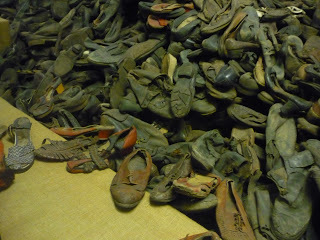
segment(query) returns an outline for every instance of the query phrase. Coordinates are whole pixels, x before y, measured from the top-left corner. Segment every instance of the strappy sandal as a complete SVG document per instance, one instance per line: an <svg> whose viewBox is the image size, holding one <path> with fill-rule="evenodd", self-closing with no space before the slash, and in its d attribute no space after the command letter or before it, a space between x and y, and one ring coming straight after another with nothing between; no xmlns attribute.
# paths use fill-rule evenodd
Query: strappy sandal
<svg viewBox="0 0 320 240"><path fill-rule="evenodd" d="M23 172L28 170L32 165L34 161L34 147L30 135L31 123L29 119L25 117L22 117L15 120L13 124L9 126L9 134L14 136L15 142L13 147L9 148L8 152L8 156L5 160L7 167L12 170L16 172Z"/></svg>
<svg viewBox="0 0 320 240"><path fill-rule="evenodd" d="M94 144L99 140L98 137L86 137L82 136L68 141L55 141L50 139L44 139L43 144L41 147L35 150L35 155L41 160L52 162L56 162L68 161L74 159L83 159L84 157L83 152L90 146ZM47 140L51 141L49 144L45 144Z"/></svg>
<svg viewBox="0 0 320 240"><path fill-rule="evenodd" d="M108 136L107 138L110 143L109 147L107 148L105 152L99 152L97 146L95 145L88 147L90 157L85 157L81 158L73 159L67 162L67 166L66 168L68 172L73 173L89 173L97 169L101 170L108 168L108 167L112 169L116 166L112 166L112 161L109 162L109 158L118 153L122 156L124 156L132 152L134 146L137 140L137 129L133 126L125 129Z"/></svg>
<svg viewBox="0 0 320 240"><path fill-rule="evenodd" d="M90 173L96 169L101 170L108 168L110 164L109 165L109 160L104 157L102 153L98 151L98 149L97 145L93 145L88 148L88 149L90 157L86 157L81 159L75 160L71 160L67 162L66 170L71 173Z"/></svg>

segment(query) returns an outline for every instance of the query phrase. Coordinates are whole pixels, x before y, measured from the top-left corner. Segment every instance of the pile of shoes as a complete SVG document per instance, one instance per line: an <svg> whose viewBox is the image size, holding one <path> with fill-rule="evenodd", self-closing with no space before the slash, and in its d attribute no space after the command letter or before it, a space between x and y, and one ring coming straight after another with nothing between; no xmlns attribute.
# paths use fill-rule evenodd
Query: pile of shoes
<svg viewBox="0 0 320 240"><path fill-rule="evenodd" d="M200 216L206 212L211 212L216 224L207 228L214 231L194 236L186 236L185 239L220 239L216 232L225 240L244 239L316 239L320 234L314 223L319 220L319 212L320 185L320 0L156 0L152 1L104 0L61 0L49 1L27 0L1 0L0 8L0 96L22 111L33 117L58 134L70 139L65 143L53 141L33 151L29 138L20 144L29 147L30 162L23 166L18 164L9 156L4 160L8 169L16 171L32 166L33 154L46 161L66 161L70 173L84 173L110 168L118 172L109 187L115 203L119 208L133 208L138 204L146 191L150 191L150 200L155 203L169 203L184 213ZM30 131L30 124L21 118L12 125L13 132Z"/></svg>

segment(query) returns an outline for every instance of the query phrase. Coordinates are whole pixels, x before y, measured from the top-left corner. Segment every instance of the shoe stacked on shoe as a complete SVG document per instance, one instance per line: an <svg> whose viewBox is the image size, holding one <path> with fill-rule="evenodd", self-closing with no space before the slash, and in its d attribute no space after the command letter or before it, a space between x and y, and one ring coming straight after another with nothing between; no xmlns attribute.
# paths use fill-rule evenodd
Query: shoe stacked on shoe
<svg viewBox="0 0 320 240"><path fill-rule="evenodd" d="M0 42L0 96L24 112L35 118L54 131L69 138L68 143L52 142L35 151L36 155L51 161L67 161L67 170L72 173L85 173L108 168L118 171L110 189L116 205L123 208L132 208L138 205L146 190L150 191L150 197L153 202L168 203L195 218L216 208L216 222L208 227L226 239L300 239L304 234L309 235L317 216L312 213L312 202L318 201L319 179L320 89L320 3L315 0L280 1L276 0L170 0L138 1L96 0L21 1L3 0L0 4L0 29L2 38ZM30 147L23 166L9 155L7 167L18 170L30 167L33 152ZM185 236L188 239L220 238L214 232ZM12 133L27 132L29 126L21 127L20 120L12 126ZM19 147L24 149L29 140L23 139L12 151Z"/></svg>

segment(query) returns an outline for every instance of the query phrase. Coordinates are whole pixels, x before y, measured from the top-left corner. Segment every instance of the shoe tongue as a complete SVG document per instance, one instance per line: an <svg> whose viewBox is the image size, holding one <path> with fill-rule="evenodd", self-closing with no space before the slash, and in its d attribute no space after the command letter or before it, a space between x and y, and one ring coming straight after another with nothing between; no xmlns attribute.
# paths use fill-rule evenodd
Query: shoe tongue
<svg viewBox="0 0 320 240"><path fill-rule="evenodd" d="M142 170L146 168L146 162L144 158L143 160L143 158L139 156L136 156L134 157L130 160L128 164L128 168L130 171L137 170Z"/></svg>

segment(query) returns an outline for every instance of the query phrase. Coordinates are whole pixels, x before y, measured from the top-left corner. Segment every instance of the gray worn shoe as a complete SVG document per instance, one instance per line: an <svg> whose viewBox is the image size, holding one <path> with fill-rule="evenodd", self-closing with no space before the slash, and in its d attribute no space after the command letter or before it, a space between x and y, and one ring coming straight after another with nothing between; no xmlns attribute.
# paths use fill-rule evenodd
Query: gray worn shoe
<svg viewBox="0 0 320 240"><path fill-rule="evenodd" d="M219 159L216 163L214 167L214 169L225 176L227 176L234 172L238 172L240 167L248 161L241 155L236 152L227 150L227 151L222 154L221 155Z"/></svg>
<svg viewBox="0 0 320 240"><path fill-rule="evenodd" d="M156 128L150 124L128 114L123 114L117 109L110 109L103 112L101 116L101 125L109 125L111 124L115 126L115 130L116 132L130 127L135 126L137 130L137 138L136 147L146 148L151 155L152 155L156 152L158 147L168 147L168 141L162 133Z"/></svg>
<svg viewBox="0 0 320 240"><path fill-rule="evenodd" d="M171 110L170 105L170 100L169 96L168 96L159 89L154 87L150 87L140 84L135 78L132 74L129 74L128 79L130 86L136 97L142 109L143 108L147 108L152 112L160 116L169 119L175 118Z"/></svg>
<svg viewBox="0 0 320 240"><path fill-rule="evenodd" d="M264 128L266 125L267 116L266 116L247 107L239 104L231 104L227 109L228 115L234 120L248 126L255 127Z"/></svg>
<svg viewBox="0 0 320 240"><path fill-rule="evenodd" d="M119 104L119 108L120 112L125 113L137 113L142 111L142 109L139 104L138 104L135 96L131 89L127 95L122 98Z"/></svg>
<svg viewBox="0 0 320 240"><path fill-rule="evenodd" d="M173 185L173 181L177 179L182 177L186 177L190 174L192 169L191 162L191 158L190 154L186 154L186 155L178 161L172 169L167 176L165 176L161 182L155 186L151 192L150 193L150 200L154 202L158 202L163 203L169 202L175 199L176 195L174 191Z"/></svg>
<svg viewBox="0 0 320 240"><path fill-rule="evenodd" d="M255 190L255 195L257 207L257 216L259 223L259 229L261 234L267 239L276 239L274 235L272 234L271 229L271 221L272 205L269 191L266 189L259 189L259 188Z"/></svg>
<svg viewBox="0 0 320 240"><path fill-rule="evenodd" d="M317 139L309 139L305 142L301 143L302 146L306 149L310 151L314 159L315 163L319 166L320 166L320 141Z"/></svg>
<svg viewBox="0 0 320 240"><path fill-rule="evenodd" d="M59 77L61 77L65 75L71 71L72 70L76 60L81 57L81 56L83 52L83 46L80 45L80 44L76 44L70 48L66 51L65 50L61 51L54 63L54 74Z"/></svg>
<svg viewBox="0 0 320 240"><path fill-rule="evenodd" d="M196 71L193 64L189 62L186 62L181 66L177 69L178 73L178 77L177 82L173 89L171 93L171 107L173 115L178 118L181 118L185 116L189 113L195 93L195 83Z"/></svg>
<svg viewBox="0 0 320 240"><path fill-rule="evenodd" d="M212 169L216 162L220 157L221 156L221 152L224 146L224 140L217 129L216 129L209 131L204 134L195 141L192 145L191 149L192 155L194 162L194 164L202 169L209 171Z"/></svg>
<svg viewBox="0 0 320 240"><path fill-rule="evenodd" d="M218 202L218 200L216 196L212 193L210 193L206 198L202 199L192 199L184 197L178 197L173 202L172 200L171 205L180 211L186 213L199 213L211 210L215 208Z"/></svg>
<svg viewBox="0 0 320 240"><path fill-rule="evenodd" d="M271 228L272 232L278 239L285 240L299 240L306 230L310 221L312 213L312 202L310 194L307 190L307 187L304 187L299 194L298 198L294 203L290 205L285 200L280 197L276 198L274 205L271 218Z"/></svg>
<svg viewBox="0 0 320 240"><path fill-rule="evenodd" d="M190 154L191 143L187 142L178 142L165 147L159 147L156 152L152 157L153 162L157 164L158 165L163 166L172 163L177 163L181 158L187 154Z"/></svg>
<svg viewBox="0 0 320 240"><path fill-rule="evenodd" d="M286 193L288 175L285 169L282 159L291 157L295 152L295 147L297 135L294 119L292 118L288 119L280 116L280 109L283 105L279 103L275 104L270 108L267 121L266 134L266 152L267 156L266 161L266 168L268 177L272 179L277 186L281 195Z"/></svg>

